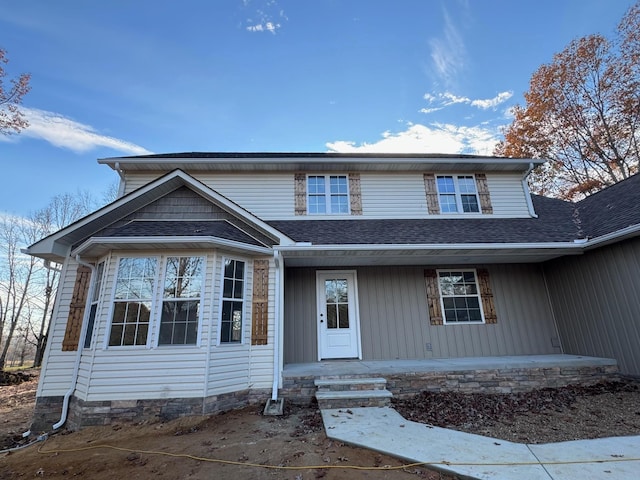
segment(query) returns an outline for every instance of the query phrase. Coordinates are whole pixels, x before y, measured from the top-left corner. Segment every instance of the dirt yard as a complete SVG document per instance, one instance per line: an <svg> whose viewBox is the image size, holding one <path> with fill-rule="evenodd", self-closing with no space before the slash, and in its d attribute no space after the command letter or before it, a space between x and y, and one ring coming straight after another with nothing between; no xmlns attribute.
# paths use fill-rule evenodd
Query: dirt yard
<svg viewBox="0 0 640 480"><path fill-rule="evenodd" d="M314 479L448 479L452 478L420 466L405 466L399 460L364 449L355 448L326 438L318 410L313 408L293 408L288 406L283 417L264 417L258 408L249 408L211 417L190 417L169 422L87 428L75 433L61 432L45 441L9 454L0 454L0 479L84 477L98 480L115 478L140 479L156 478L173 479L289 479L293 480ZM618 383L587 387L574 387L563 389L546 389L528 394L500 396L447 394L417 396L413 399L395 402L394 406L407 418L518 442L545 442L602 436L640 434L640 389L636 383ZM37 382L33 380L19 385L0 386L0 449L14 446L29 426Z"/></svg>

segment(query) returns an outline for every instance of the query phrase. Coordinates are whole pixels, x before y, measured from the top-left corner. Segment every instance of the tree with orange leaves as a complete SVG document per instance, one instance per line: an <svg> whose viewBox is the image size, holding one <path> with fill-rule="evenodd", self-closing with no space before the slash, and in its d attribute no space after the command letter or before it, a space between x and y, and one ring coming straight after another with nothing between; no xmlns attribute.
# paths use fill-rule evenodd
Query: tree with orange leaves
<svg viewBox="0 0 640 480"><path fill-rule="evenodd" d="M22 74L16 79L11 79L9 87L5 88L3 82L7 74L3 68L8 62L6 55L6 51L0 48L0 135L9 135L13 133L18 133L29 125L20 109L18 110L23 98L30 89L29 83L30 79L30 74Z"/></svg>
<svg viewBox="0 0 640 480"><path fill-rule="evenodd" d="M552 62L541 66L532 76L529 91L525 93L526 107L517 106L514 110L514 121L503 131L505 139L496 147L495 154L503 156L548 159L546 163L532 172L531 187L537 193L572 199L582 198L638 172L640 155L640 1L628 10L617 28L617 34L612 41L600 35L591 35L572 41L562 52L555 55Z"/></svg>

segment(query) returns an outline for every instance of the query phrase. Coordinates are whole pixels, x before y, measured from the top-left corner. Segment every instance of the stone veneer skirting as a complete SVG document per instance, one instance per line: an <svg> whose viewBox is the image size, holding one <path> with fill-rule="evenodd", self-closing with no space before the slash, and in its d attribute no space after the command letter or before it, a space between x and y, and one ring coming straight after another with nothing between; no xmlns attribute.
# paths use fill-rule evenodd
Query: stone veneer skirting
<svg viewBox="0 0 640 480"><path fill-rule="evenodd" d="M270 397L271 391L267 389L252 389L206 397L189 398L97 401L85 401L73 396L69 403L69 410L67 420L64 427L70 430L77 430L85 426L105 425L160 420L164 421L191 415L209 415L240 408L246 406L264 403ZM33 433L50 432L53 424L57 423L61 415L63 403L63 396L37 397L31 430Z"/></svg>
<svg viewBox="0 0 640 480"><path fill-rule="evenodd" d="M372 372L368 374L325 376L321 378L362 378L374 376L384 377L387 381L386 388L393 393L394 398L407 398L423 391L439 392L444 391L452 391L472 393L509 393L524 392L546 387L560 387L572 384L591 384L606 380L614 380L619 378L617 365L601 365L597 366L516 368L418 372L406 372L390 374ZM318 375L284 377L281 396L293 403L306 404L313 402L316 390L314 382Z"/></svg>

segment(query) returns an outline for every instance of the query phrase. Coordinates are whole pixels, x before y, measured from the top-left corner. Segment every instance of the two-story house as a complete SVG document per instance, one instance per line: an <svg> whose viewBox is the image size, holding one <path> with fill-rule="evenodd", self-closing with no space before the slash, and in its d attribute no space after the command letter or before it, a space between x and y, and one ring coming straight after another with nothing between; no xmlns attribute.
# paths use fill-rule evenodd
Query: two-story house
<svg viewBox="0 0 640 480"><path fill-rule="evenodd" d="M571 364L571 379L580 381L580 374L615 370L616 363L623 373L640 375L639 343L640 177L634 177L576 204L530 195L526 175L541 161L462 155L286 153L187 153L101 159L121 177L117 200L27 248L29 254L63 265L38 392L34 428L59 427L69 418L71 426L98 424L120 419L213 412L282 396L305 398L310 393L286 378L289 367L303 365L318 366L341 358L345 369L361 367L363 362L444 359L468 359L463 371L474 371L474 359L496 359L489 371L507 370L504 357L535 356L561 362L561 354L615 358L607 363ZM523 372L512 362L514 378L492 379L498 390Z"/></svg>

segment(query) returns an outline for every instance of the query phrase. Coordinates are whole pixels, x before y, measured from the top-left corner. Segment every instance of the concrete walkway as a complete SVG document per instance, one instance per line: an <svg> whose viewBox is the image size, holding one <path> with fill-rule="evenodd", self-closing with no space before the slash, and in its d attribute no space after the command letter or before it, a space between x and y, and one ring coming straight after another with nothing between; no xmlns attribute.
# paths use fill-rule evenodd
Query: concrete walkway
<svg viewBox="0 0 640 480"><path fill-rule="evenodd" d="M353 445L370 449L400 458L409 462L422 462L432 467L451 474L474 479L588 480L605 478L613 480L637 478L640 467L640 436L616 437L592 440L584 440L534 445L521 444L408 421L391 407L370 408L332 409L321 410L327 436Z"/></svg>

